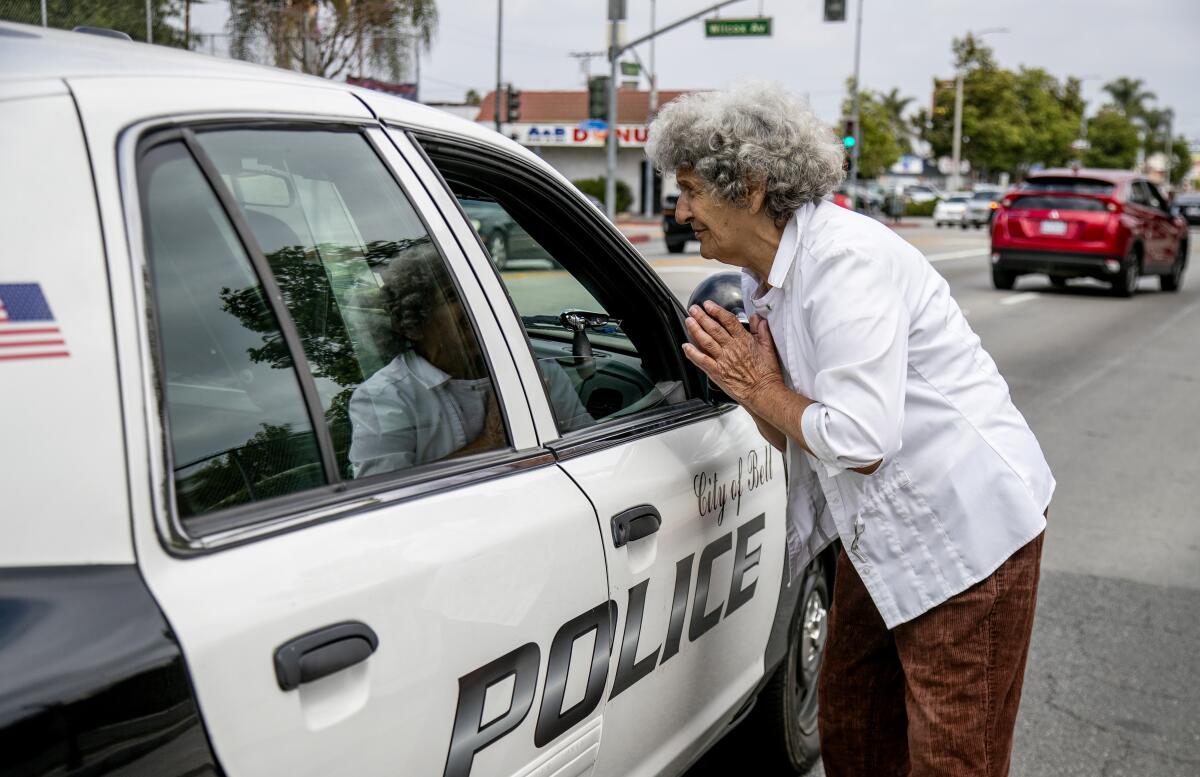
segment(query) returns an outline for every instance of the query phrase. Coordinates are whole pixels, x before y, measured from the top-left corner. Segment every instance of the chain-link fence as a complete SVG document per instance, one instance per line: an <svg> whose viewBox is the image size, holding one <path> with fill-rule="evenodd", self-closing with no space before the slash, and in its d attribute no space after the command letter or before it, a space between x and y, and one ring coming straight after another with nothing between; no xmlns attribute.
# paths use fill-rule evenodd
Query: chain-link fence
<svg viewBox="0 0 1200 777"><path fill-rule="evenodd" d="M126 33L135 40L182 47L186 45L183 27L184 2L180 0L0 0L0 20L71 30L80 26L111 29Z"/></svg>

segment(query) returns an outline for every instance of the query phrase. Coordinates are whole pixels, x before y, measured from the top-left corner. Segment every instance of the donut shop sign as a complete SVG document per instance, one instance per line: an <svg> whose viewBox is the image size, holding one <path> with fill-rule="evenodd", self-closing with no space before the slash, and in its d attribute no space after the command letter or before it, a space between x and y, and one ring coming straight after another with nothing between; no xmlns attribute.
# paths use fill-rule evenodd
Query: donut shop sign
<svg viewBox="0 0 1200 777"><path fill-rule="evenodd" d="M508 131L520 143L525 146L603 147L606 141L607 130L591 128L577 124L512 124ZM620 147L645 147L649 129L643 125L618 125L616 132Z"/></svg>

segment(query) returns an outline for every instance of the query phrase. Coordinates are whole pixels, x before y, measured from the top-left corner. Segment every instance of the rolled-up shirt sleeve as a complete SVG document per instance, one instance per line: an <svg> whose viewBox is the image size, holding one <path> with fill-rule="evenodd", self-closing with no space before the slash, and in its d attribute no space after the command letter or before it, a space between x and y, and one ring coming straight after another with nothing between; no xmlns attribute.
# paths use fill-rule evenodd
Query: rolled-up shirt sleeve
<svg viewBox="0 0 1200 777"><path fill-rule="evenodd" d="M869 256L862 247L853 247L825 254L805 276L801 295L803 320L815 345L815 377L812 391L814 403L806 408L801 419L801 430L808 448L832 476L844 470L864 468L895 455L900 449L907 375L909 314L900 291L889 270L889 263Z"/></svg>

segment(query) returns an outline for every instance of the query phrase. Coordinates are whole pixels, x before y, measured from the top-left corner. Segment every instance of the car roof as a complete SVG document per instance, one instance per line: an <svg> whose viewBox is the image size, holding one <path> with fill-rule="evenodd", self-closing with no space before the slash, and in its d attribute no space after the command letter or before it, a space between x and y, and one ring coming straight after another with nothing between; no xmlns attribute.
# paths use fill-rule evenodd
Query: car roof
<svg viewBox="0 0 1200 777"><path fill-rule="evenodd" d="M1116 184L1142 177L1136 173L1124 170L1089 168L1072 169L1068 168L1059 168L1043 170L1027 176L1026 180L1032 180L1049 177L1054 178L1077 178L1094 179Z"/></svg>
<svg viewBox="0 0 1200 777"><path fill-rule="evenodd" d="M0 21L0 92L6 84L53 80L110 77L183 77L222 78L344 90L360 95L377 114L389 120L474 139L504 148L525 158L533 158L531 152L489 128L441 110L385 93L293 71L164 46L110 37Z"/></svg>

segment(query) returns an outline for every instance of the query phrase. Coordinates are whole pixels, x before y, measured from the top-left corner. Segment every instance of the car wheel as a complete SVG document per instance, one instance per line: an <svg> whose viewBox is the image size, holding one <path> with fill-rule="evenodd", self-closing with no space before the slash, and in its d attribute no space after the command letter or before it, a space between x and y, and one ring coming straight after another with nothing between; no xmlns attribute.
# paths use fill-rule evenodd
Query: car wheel
<svg viewBox="0 0 1200 777"><path fill-rule="evenodd" d="M675 254L682 253L686 245L686 240L682 241L666 241L666 246L669 252Z"/></svg>
<svg viewBox="0 0 1200 777"><path fill-rule="evenodd" d="M1181 242L1178 249L1176 258L1169 273L1158 277L1161 291L1168 292L1176 292L1180 290L1186 268L1187 246L1186 242Z"/></svg>
<svg viewBox="0 0 1200 777"><path fill-rule="evenodd" d="M1132 297L1136 292L1140 273L1138 252L1136 248L1131 248L1123 261L1121 271L1111 282L1111 291L1114 296L1125 298Z"/></svg>
<svg viewBox="0 0 1200 777"><path fill-rule="evenodd" d="M1057 289L1064 289L1067 285L1067 279L1063 277L1050 275L1049 279L1052 286Z"/></svg>
<svg viewBox="0 0 1200 777"><path fill-rule="evenodd" d="M1014 288L1017 275L1015 273L992 268L992 281L995 288L1001 290L1010 290Z"/></svg>
<svg viewBox="0 0 1200 777"><path fill-rule="evenodd" d="M509 259L507 239L502 231L497 230L490 235L487 245L488 250L493 262L498 270L502 270L506 268Z"/></svg>
<svg viewBox="0 0 1200 777"><path fill-rule="evenodd" d="M808 566L802 579L798 606L789 631L789 648L785 659L760 693L753 711L739 727L739 736L744 738L745 752L755 753L758 759L756 775L796 775L805 773L819 758L819 740L817 720L817 683L828 633L828 617L832 592L830 553L823 553Z"/></svg>
<svg viewBox="0 0 1200 777"><path fill-rule="evenodd" d="M964 230L968 229L968 223L964 221L960 225L961 229Z"/></svg>

